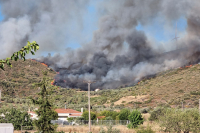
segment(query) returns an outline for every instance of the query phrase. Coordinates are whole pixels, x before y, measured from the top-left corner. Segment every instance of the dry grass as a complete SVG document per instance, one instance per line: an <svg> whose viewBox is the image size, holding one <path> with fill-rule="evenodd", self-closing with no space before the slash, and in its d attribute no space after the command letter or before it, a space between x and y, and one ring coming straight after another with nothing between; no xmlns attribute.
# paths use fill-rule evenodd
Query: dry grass
<svg viewBox="0 0 200 133"><path fill-rule="evenodd" d="M72 132L72 133L76 132L77 133L86 133L90 130L88 130L88 126L67 126L63 127L59 127L58 126L57 131L64 131L66 133ZM132 129L129 129L125 126L119 125L117 126L113 126L113 130L115 128L120 130L121 132L122 133L133 133L136 131ZM101 126L91 126L91 129L92 133L99 133L99 132L101 128ZM21 133L21 131L17 130L15 130L14 133ZM107 130L106 126L102 127L105 129L103 130ZM29 132L33 133L32 132L34 133L36 131L29 131Z"/></svg>
<svg viewBox="0 0 200 133"><path fill-rule="evenodd" d="M199 99L200 97L199 95L192 96L190 93L192 91L198 91L200 86L200 65L198 64L197 64L189 68L184 68L180 69L180 68L160 73L155 78L147 79L146 79L142 81L136 86L134 86L134 94L136 95L140 94L141 95L145 95L147 94L154 98L153 99L152 102L149 103L148 106L156 106L160 103L170 104L171 106L175 107L182 103L179 101L184 100L185 102L185 107L193 107L195 101Z"/></svg>
<svg viewBox="0 0 200 133"><path fill-rule="evenodd" d="M58 127L58 131L70 132L83 133L87 133L88 131L88 126L68 126L64 127ZM133 133L136 131L132 129L129 129L125 126L119 125L118 126L114 126L112 127L118 129L122 132L120 133ZM101 126L92 126L91 129L92 133L99 133ZM106 126L102 127L106 130L107 129Z"/></svg>
<svg viewBox="0 0 200 133"><path fill-rule="evenodd" d="M124 103L131 102L143 102L146 98L147 100L148 95L142 95L140 96L129 96L123 97L117 101L113 103L115 104L113 105L119 105L123 103L124 100L126 102Z"/></svg>
<svg viewBox="0 0 200 133"><path fill-rule="evenodd" d="M66 133L72 132L72 133L76 132L77 133L87 133L88 131L88 126L86 125L82 125L84 126L65 126L63 127L61 126L57 128L57 131L64 131ZM158 123L148 121L148 119L150 116L150 114L149 113L145 114L142 114L144 119L145 119L145 123L144 121L143 125L140 125L139 130L141 126L142 127L147 128L145 127L149 126L155 131L157 132L155 133L162 133L160 132L160 128L158 124ZM128 129L126 126L122 125L116 125L112 127L114 128L113 129L115 128L120 130L121 133L136 133L138 129ZM91 126L91 129L92 133L99 133L100 130L102 126ZM14 133L21 133L21 131L14 131ZM104 130L107 130L107 127L105 126L103 126ZM34 131L30 131L28 132L32 132L34 133Z"/></svg>
<svg viewBox="0 0 200 133"><path fill-rule="evenodd" d="M53 80L53 78L56 74L56 72L44 65L38 62L33 60L28 59L25 61L21 60L15 61L11 61L13 67L11 68L9 68L6 64L5 68L5 72L4 72L0 71L0 88L2 88L2 93L8 95L12 95L8 93L13 91L10 90L15 90L15 95L19 95L21 97L25 97L36 93L34 89L34 92L31 88L31 86L33 83L40 82L43 77L43 71L48 71L48 77ZM10 86L5 86L5 84L7 84ZM13 88L12 88L10 84L12 84ZM5 73L5 76L4 74Z"/></svg>

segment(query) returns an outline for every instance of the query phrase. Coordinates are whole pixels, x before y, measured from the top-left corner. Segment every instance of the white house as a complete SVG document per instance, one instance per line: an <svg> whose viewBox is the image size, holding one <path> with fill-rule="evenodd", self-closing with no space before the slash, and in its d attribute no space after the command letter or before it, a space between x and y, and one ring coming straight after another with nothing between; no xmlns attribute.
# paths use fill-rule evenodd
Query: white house
<svg viewBox="0 0 200 133"><path fill-rule="evenodd" d="M81 117L81 116L83 112L83 108L81 108L81 112L71 109L68 109L63 108L59 109L55 109L55 110L58 114L58 120L65 120L66 122L67 118L74 117ZM28 111L28 115L29 113L31 115L31 119L38 119L37 116L37 114L36 113L32 111Z"/></svg>
<svg viewBox="0 0 200 133"><path fill-rule="evenodd" d="M95 89L95 92L97 92L101 89L96 88L98 89Z"/></svg>
<svg viewBox="0 0 200 133"><path fill-rule="evenodd" d="M37 116L37 114L33 111L28 111L28 115L29 113L31 115L31 119L38 119Z"/></svg>
<svg viewBox="0 0 200 133"><path fill-rule="evenodd" d="M58 120L67 120L67 118L74 117L81 117L82 114L83 113L72 109L57 109L55 110L58 114Z"/></svg>

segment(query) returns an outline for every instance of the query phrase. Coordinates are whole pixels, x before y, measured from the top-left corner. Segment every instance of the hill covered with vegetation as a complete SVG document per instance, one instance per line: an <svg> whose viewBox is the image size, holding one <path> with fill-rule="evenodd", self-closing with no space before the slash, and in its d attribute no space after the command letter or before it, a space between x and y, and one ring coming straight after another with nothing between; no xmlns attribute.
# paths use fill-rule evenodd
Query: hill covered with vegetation
<svg viewBox="0 0 200 133"><path fill-rule="evenodd" d="M117 89L104 89L97 92L91 91L91 103L93 111L99 111L107 109L115 110L119 110L123 108L143 108L161 106L181 107L182 102L185 108L197 107L200 96L200 89L199 91L200 83L200 64L170 70L156 74L154 77L149 78L145 78L136 85L131 87L122 87L122 86ZM1 107L9 108L13 106L26 111L27 111L29 107L32 111L35 107L31 103L27 96L37 97L37 92L40 90L32 85L41 81L43 76L43 71L48 71L49 85L54 87L54 92L51 99L56 107L60 108L64 108L66 103L68 108L72 108L78 110L82 107L86 109L88 106L87 101L88 103L87 91L82 91L79 89L61 88L50 84L56 74L57 73L44 64L38 62L34 60L29 60L23 61L21 60L17 62L12 62L13 66L12 68L5 67L6 71L0 71L0 85L2 92L2 100Z"/></svg>

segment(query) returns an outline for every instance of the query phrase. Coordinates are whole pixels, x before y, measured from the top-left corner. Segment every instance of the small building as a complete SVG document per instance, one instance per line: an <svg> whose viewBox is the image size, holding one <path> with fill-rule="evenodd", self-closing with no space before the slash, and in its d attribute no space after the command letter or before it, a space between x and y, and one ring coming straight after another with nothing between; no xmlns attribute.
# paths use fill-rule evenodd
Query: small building
<svg viewBox="0 0 200 133"><path fill-rule="evenodd" d="M28 111L28 115L29 113L31 115L31 119L38 119L37 116L37 114L33 111Z"/></svg>
<svg viewBox="0 0 200 133"><path fill-rule="evenodd" d="M12 123L0 123L0 133L14 133L14 127Z"/></svg>
<svg viewBox="0 0 200 133"><path fill-rule="evenodd" d="M67 118L74 117L81 117L82 116L82 112L77 111L72 109L68 109L62 108L61 109L57 109L55 110L58 114L58 120L67 120Z"/></svg>
<svg viewBox="0 0 200 133"><path fill-rule="evenodd" d="M95 92L97 92L101 89L96 88L98 89L95 89Z"/></svg>
<svg viewBox="0 0 200 133"><path fill-rule="evenodd" d="M62 120L66 121L68 119L66 118L74 117L72 118L81 117L83 112L83 108L81 108L81 112L71 109L61 108L59 109L55 109L55 110L58 114L58 120ZM29 113L31 115L31 119L38 119L37 116L37 114L33 111L28 111L28 115Z"/></svg>

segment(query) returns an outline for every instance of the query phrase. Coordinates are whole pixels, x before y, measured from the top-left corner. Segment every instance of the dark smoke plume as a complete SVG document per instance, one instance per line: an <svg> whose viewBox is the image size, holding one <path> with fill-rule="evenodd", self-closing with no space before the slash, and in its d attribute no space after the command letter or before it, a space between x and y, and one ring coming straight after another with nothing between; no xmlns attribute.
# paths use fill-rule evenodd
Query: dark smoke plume
<svg viewBox="0 0 200 133"><path fill-rule="evenodd" d="M56 75L54 84L64 87L87 89L87 85L82 80L95 80L96 84L92 84L92 89L99 88L116 88L120 86L126 86L134 85L142 78L149 75L153 75L159 72L178 67L199 62L200 58L200 42L199 38L200 32L200 0L110 0L108 1L100 1L96 7L99 11L100 18L98 28L93 34L93 38L91 42L82 44L81 47L75 50L67 49L64 55L56 54L38 58L38 61L46 63L52 68L60 74ZM2 10L5 15L5 20L0 27L11 27L16 32L17 37L11 35L10 39L5 39L6 33L10 31L7 29L0 31L1 41L5 43L4 47L10 46L17 43L18 44L28 39L35 40L41 45L41 49L45 51L57 50L58 51L62 49L66 40L67 35L79 37L78 30L73 35L66 31L67 23L76 22L81 28L82 17L85 12L85 7L92 1L74 0L60 0L59 2L52 0L34 1L18 0L18 3L9 0L1 2L2 6ZM171 31L170 26L182 17L187 18L187 29L185 34L177 41L170 41L165 43L165 45L152 39L152 36L136 29L139 24L145 27L151 25L156 21L162 21L167 33ZM9 53L14 49L5 48L9 50L1 56ZM24 5L30 5L24 8ZM7 12L8 6L10 10Z"/></svg>

